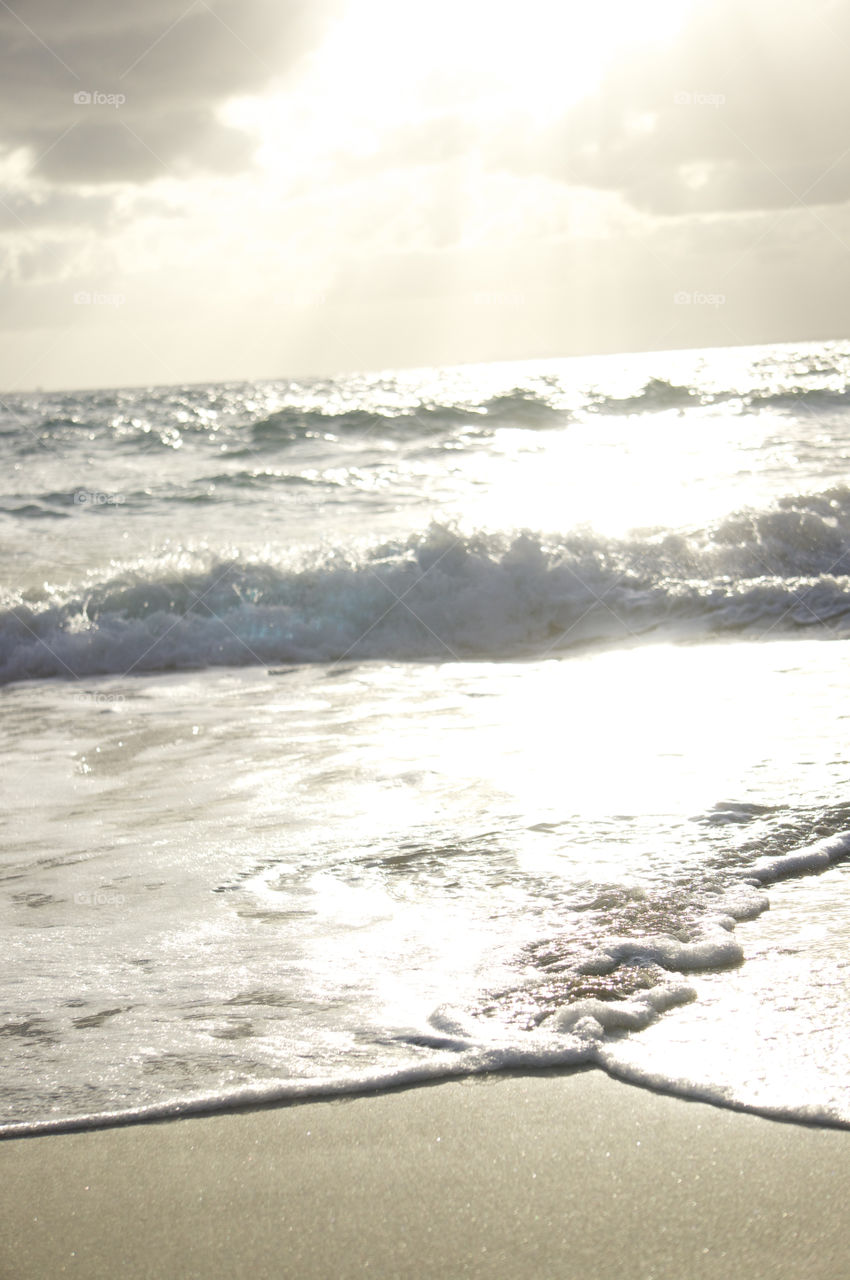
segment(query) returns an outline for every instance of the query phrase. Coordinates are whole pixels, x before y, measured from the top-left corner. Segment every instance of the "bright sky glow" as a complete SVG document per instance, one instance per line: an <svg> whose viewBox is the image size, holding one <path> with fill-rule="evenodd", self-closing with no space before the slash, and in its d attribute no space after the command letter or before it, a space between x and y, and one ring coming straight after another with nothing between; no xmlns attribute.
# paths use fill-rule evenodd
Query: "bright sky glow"
<svg viewBox="0 0 850 1280"><path fill-rule="evenodd" d="M294 0L279 12L265 0L244 0L225 27L201 4L163 21L170 0L139 16L139 28L106 35L95 0L81 0L72 25L45 17L36 39L0 11L0 25L31 63L31 85L11 55L0 163L9 180L0 217L0 251L6 255L5 310L14 320L0 354L0 383L7 387L119 385L265 377L835 337L844 327L843 296L824 285L837 279L850 237L843 203L850 181L840 104L818 100L840 42L817 8L777 11L764 0L527 0L435 0L425 6L382 0ZM779 57L796 59L794 129L764 130ZM103 63L107 48L116 64L97 73L106 88L127 90L122 107L76 107L73 95ZM75 307L79 292L120 297L120 307ZM681 293L718 304L675 306Z"/></svg>
<svg viewBox="0 0 850 1280"><path fill-rule="evenodd" d="M368 158L394 132L448 119L473 134L483 134L497 122L524 118L526 127L543 126L598 87L605 69L625 52L671 42L698 0L650 0L637 6L632 0L603 0L592 7L572 0L532 0L524 6L489 0L435 0L427 5L399 5L396 0L353 0L294 92L230 103L223 113L228 122L255 130L261 139L260 160L272 175L318 172L331 154Z"/></svg>

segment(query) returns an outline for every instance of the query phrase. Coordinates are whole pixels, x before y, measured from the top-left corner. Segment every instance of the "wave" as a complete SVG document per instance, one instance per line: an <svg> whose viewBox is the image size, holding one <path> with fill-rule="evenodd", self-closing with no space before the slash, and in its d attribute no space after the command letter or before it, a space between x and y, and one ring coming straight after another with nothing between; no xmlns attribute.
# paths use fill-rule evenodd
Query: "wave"
<svg viewBox="0 0 850 1280"><path fill-rule="evenodd" d="M251 430L253 442L260 445L270 440L276 443L332 435L376 436L381 438L441 434L458 429L470 430L478 434L490 435L497 427L514 425L525 427L564 425L568 415L564 409L553 407L547 398L523 389L516 390L473 404L421 404L392 414L355 409L336 414L285 408L253 424Z"/></svg>
<svg viewBox="0 0 850 1280"><path fill-rule="evenodd" d="M243 469L235 472L217 474L201 477L196 483L198 487L209 488L219 488L252 491L279 486L286 488L305 488L311 490L338 489L345 487L343 482L325 477L308 476L277 471Z"/></svg>
<svg viewBox="0 0 850 1280"><path fill-rule="evenodd" d="M679 980L681 975L736 968L744 962L744 949L735 937L736 927L770 909L766 888L783 878L817 874L844 862L850 854L850 831L841 828L825 838L799 846L786 856L761 858L751 868L744 865L706 903L701 921L688 940L667 932L611 938L576 971L587 976L609 974L623 967L630 972L620 996L609 988L600 995L574 998L568 987L553 991L552 1005L529 1025L492 1022L482 1012L443 1004L432 1011L425 1026L390 1036L418 1053L400 1063L323 1078L299 1078L193 1094L148 1104L89 1113L0 1123L0 1139L110 1128L143 1122L181 1118L257 1106L353 1096L412 1085L515 1070L593 1067L640 1087L774 1119L850 1129L850 1116L833 1104L767 1104L739 1099L723 1082L703 1084L638 1067L618 1053L625 1034L639 1033L667 1012L697 999L697 991ZM536 1001L538 994L531 986L519 988Z"/></svg>
<svg viewBox="0 0 850 1280"><path fill-rule="evenodd" d="M5 515L17 519L57 519L68 518L71 511L60 509L64 507L71 507L73 500L73 495L63 495L61 500L54 503L37 500L12 500L0 501L0 515Z"/></svg>
<svg viewBox="0 0 850 1280"><path fill-rule="evenodd" d="M31 493L0 499L0 514L17 519L66 519L83 506L89 515L108 514L118 505L125 511L165 503L208 504L240 498L251 500L256 493L265 493L280 489L301 495L307 493L327 497L340 494L350 495L351 490L343 481L323 476L313 476L277 470L243 469L234 472L206 475L182 484L164 482L144 489L125 489L120 493L100 494L79 486L72 490Z"/></svg>
<svg viewBox="0 0 850 1280"><path fill-rule="evenodd" d="M593 412L611 415L618 414L637 414L649 412L660 412L672 409L683 409L711 401L715 398L710 393L702 394L693 387L674 384L660 378L652 377L637 393L621 398L605 396L594 398L589 407Z"/></svg>
<svg viewBox="0 0 850 1280"><path fill-rule="evenodd" d="M164 391L159 399L117 412L114 404L104 406L82 392L72 414L38 413L32 406L27 414L17 414L2 433L21 457L101 439L123 449L146 453L178 449L183 441L228 443L231 453L240 447L250 453L304 441L343 438L404 439L462 433L487 437L500 427L546 428L564 425L570 414L547 394L520 387L481 401L416 402L398 407L369 409L356 401L341 411L287 404L259 417L247 399L219 413Z"/></svg>
<svg viewBox="0 0 850 1280"><path fill-rule="evenodd" d="M624 397L596 396L591 398L586 406L588 412L609 415L641 415L706 406L716 406L735 402L736 411L759 412L763 410L785 411L794 415L804 412L838 411L850 407L850 386L816 386L794 385L781 390L766 388L740 389L722 389L676 384L661 378L651 377L638 392Z"/></svg>
<svg viewBox="0 0 850 1280"><path fill-rule="evenodd" d="M838 410L850 407L850 387L845 385L840 388L795 386L782 391L754 391L744 398L748 407L758 410L763 408L789 411L796 414L800 411Z"/></svg>
<svg viewBox="0 0 850 1280"><path fill-rule="evenodd" d="M536 380L479 400L457 390L432 401L396 387L386 388L383 402L359 389L327 387L325 399L300 400L304 390L283 389L274 395L260 387L180 389L160 387L134 399L84 393L45 405L24 401L0 423L0 434L5 446L20 458L54 453L101 441L128 453L157 454L187 445L221 447L232 456L274 452L307 441L406 441L464 437L485 440L501 429L548 430L603 416L649 416L660 413L726 408L729 413L836 414L850 408L850 387L840 370L832 368L804 373L789 372L765 385L758 370L740 379L740 386L709 384L697 374L680 382L653 375L626 395L613 395L595 386L571 382L567 377Z"/></svg>
<svg viewBox="0 0 850 1280"><path fill-rule="evenodd" d="M0 682L232 665L381 660L454 660L514 658L562 652L574 646L652 638L780 634L795 630L846 635L850 620L850 490L838 487L823 494L787 499L768 511L744 512L691 535L647 532L617 541L581 529L556 539L531 534L464 534L445 526L372 547L359 556L331 551L299 565L201 553L147 560L43 598L8 597L0 617Z"/></svg>

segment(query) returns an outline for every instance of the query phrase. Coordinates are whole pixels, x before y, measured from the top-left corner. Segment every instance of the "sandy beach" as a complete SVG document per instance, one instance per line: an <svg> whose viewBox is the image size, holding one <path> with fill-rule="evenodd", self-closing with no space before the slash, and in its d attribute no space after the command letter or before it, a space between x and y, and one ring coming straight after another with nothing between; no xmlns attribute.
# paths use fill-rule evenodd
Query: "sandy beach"
<svg viewBox="0 0 850 1280"><path fill-rule="evenodd" d="M100 1278L337 1277L580 1277L584 1280L671 1280L736 1277L752 1280L835 1280L846 1273L850 1242L845 1196L850 1177L850 1133L775 1122L646 1092L592 1071L563 1076L486 1077L379 1095L91 1132L10 1140L0 1144L3 1232L0 1241L0 1275L6 1280L33 1280L60 1275Z"/></svg>

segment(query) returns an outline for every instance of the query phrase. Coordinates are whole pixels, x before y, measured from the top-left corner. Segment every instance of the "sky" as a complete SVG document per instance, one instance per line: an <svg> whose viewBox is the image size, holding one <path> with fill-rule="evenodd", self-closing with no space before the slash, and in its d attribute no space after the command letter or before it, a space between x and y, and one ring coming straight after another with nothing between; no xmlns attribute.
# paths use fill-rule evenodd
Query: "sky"
<svg viewBox="0 0 850 1280"><path fill-rule="evenodd" d="M850 288L850 6L839 0L434 0L154 0L140 6L115 0L0 0L0 387L7 389L94 387L268 378L479 361L845 337Z"/></svg>

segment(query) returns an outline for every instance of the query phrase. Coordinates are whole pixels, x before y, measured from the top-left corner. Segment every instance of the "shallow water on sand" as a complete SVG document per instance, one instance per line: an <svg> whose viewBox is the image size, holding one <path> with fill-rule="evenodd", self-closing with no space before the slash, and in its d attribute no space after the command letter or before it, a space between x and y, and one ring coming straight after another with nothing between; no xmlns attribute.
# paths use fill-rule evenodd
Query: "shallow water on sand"
<svg viewBox="0 0 850 1280"><path fill-rule="evenodd" d="M253 1088L277 1094L533 1062L603 1060L758 1106L819 1107L850 1120L838 1014L847 993L846 933L842 929L844 868L757 888L747 882L762 861L850 827L846 808L833 803L848 763L831 730L844 678L843 643L789 642L635 647L527 663L305 667L274 675L243 670L23 687L6 690L10 806L3 870L6 989L2 1082L7 1122L144 1107ZM583 1001L630 1002L639 1013L648 992L679 1005L691 989L697 998L630 1037ZM739 897L737 927L716 923L729 909L730 893ZM597 1023L579 1028L565 1015L578 1007Z"/></svg>
<svg viewBox="0 0 850 1280"><path fill-rule="evenodd" d="M20 395L0 409L0 538L9 573L0 590L4 839L0 856L2 1122L16 1124L337 1090L507 1067L583 1063L734 1104L850 1122L840 1013L847 1000L846 858L850 850L845 646L850 635L850 343L814 344L414 371L320 380Z"/></svg>

